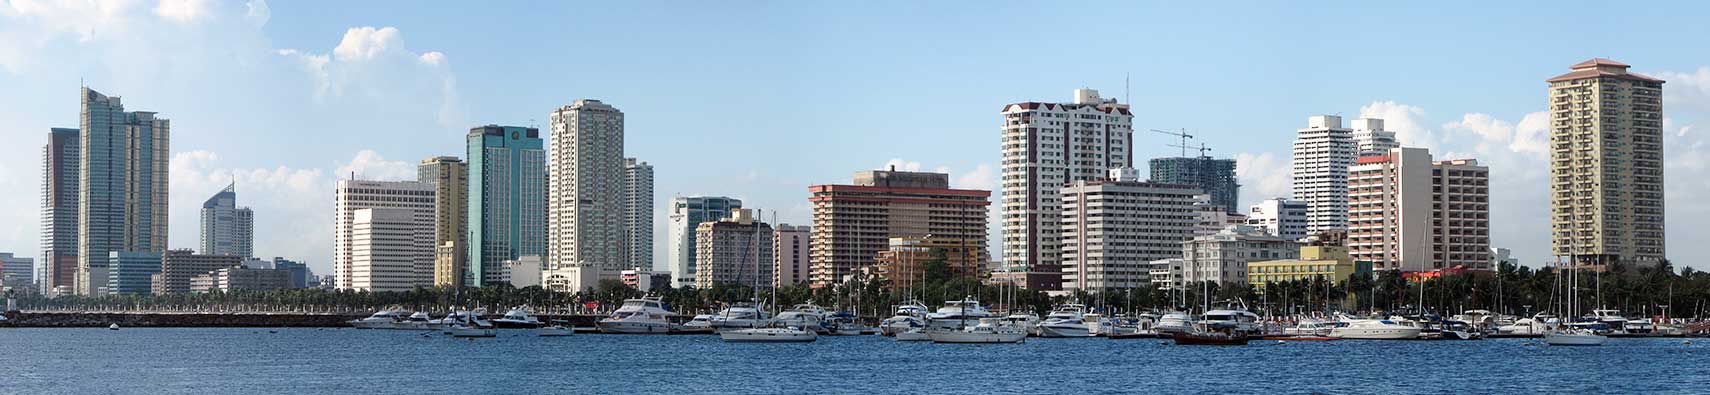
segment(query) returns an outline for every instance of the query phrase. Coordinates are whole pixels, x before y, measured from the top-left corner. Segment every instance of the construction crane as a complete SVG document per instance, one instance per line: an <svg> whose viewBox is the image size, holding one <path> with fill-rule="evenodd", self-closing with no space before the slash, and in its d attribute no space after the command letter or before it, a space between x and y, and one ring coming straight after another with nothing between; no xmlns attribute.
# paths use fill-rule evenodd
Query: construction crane
<svg viewBox="0 0 1710 395"><path fill-rule="evenodd" d="M1169 147L1178 147L1182 149L1181 154L1182 157L1186 157L1186 151L1195 147L1187 146L1187 140L1194 137L1186 132L1184 127L1180 132L1174 132L1155 129L1150 129L1150 131L1163 134L1180 137L1181 141L1178 145L1166 145Z"/></svg>

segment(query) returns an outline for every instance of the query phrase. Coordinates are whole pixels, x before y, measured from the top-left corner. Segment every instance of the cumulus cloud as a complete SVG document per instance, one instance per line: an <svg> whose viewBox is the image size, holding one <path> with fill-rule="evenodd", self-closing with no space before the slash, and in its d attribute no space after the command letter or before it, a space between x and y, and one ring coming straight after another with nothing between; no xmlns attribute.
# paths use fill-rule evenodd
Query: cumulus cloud
<svg viewBox="0 0 1710 395"><path fill-rule="evenodd" d="M1667 81L1663 88L1664 93L1665 111L1682 110L1704 113L1710 113L1710 66L1699 67L1695 72L1675 72L1665 71L1654 75Z"/></svg>
<svg viewBox="0 0 1710 395"><path fill-rule="evenodd" d="M163 18L179 23L194 23L209 17L212 12L213 3L208 0L161 0L153 10L154 14Z"/></svg>
<svg viewBox="0 0 1710 395"><path fill-rule="evenodd" d="M880 169L893 169L901 171L918 172L922 167L922 163L910 161L898 158L894 158L885 163Z"/></svg>
<svg viewBox="0 0 1710 395"><path fill-rule="evenodd" d="M1360 108L1360 118L1379 118L1384 120L1384 129L1395 132L1398 141L1404 146L1413 147L1434 148L1438 146L1438 137L1427 128L1424 121L1426 115L1425 111L1421 108L1392 101L1377 101Z"/></svg>
<svg viewBox="0 0 1710 395"><path fill-rule="evenodd" d="M1292 171L1291 164L1288 160L1282 159L1271 153L1266 152L1257 154L1249 153L1241 153L1236 156L1236 176L1241 185L1241 195L1248 204L1275 197L1290 197L1292 189Z"/></svg>
<svg viewBox="0 0 1710 395"><path fill-rule="evenodd" d="M382 155L375 151L366 149L358 152L352 160L348 162L340 163L336 171L342 178L353 174L357 179L386 181L415 180L417 175L417 165L411 162L386 160Z"/></svg>
<svg viewBox="0 0 1710 395"><path fill-rule="evenodd" d="M408 48L400 31L393 27L354 27L347 30L338 44L328 54L292 49L276 50L278 55L294 60L313 77L315 98L329 104L345 103L349 100L386 101L391 98L407 102L395 105L417 106L420 98L437 98L437 122L448 128L466 126L455 78L446 54L432 51L419 53Z"/></svg>
<svg viewBox="0 0 1710 395"><path fill-rule="evenodd" d="M980 164L976 166L975 170L956 175L952 182L952 187L962 189L973 189L980 190L995 191L998 185L998 176L995 166L988 164Z"/></svg>

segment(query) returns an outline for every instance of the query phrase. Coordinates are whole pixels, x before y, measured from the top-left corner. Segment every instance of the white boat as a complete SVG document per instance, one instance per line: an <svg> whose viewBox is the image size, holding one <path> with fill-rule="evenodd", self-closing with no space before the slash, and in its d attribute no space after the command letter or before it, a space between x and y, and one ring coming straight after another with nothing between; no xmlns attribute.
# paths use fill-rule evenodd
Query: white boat
<svg viewBox="0 0 1710 395"><path fill-rule="evenodd" d="M715 332L712 326L712 315L703 314L694 316L692 319L676 327L673 331L677 333L698 334L711 334Z"/></svg>
<svg viewBox="0 0 1710 395"><path fill-rule="evenodd" d="M1592 316L1596 321L1605 325L1611 333L1622 334L1627 333L1626 329L1630 320L1620 314L1618 310L1610 309L1593 309Z"/></svg>
<svg viewBox="0 0 1710 395"><path fill-rule="evenodd" d="M822 322L826 315L826 311L820 307L810 303L808 304L799 304L786 311L778 314L773 321L775 326L790 327L796 327L820 333L825 331Z"/></svg>
<svg viewBox="0 0 1710 395"><path fill-rule="evenodd" d="M718 332L724 342L815 342L819 336L815 331L794 327L769 327L765 328L730 329Z"/></svg>
<svg viewBox="0 0 1710 395"><path fill-rule="evenodd" d="M1530 318L1523 318L1516 320L1510 324L1498 326L1497 331L1504 334L1523 335L1540 335L1548 332L1548 328L1556 324L1559 320L1553 315L1545 313L1539 313Z"/></svg>
<svg viewBox="0 0 1710 395"><path fill-rule="evenodd" d="M120 326L115 323L112 323L108 328L108 329L116 331L119 330Z"/></svg>
<svg viewBox="0 0 1710 395"><path fill-rule="evenodd" d="M1335 323L1326 322L1315 320L1301 320L1294 325L1283 328L1283 335L1298 336L1310 336L1319 337L1328 336L1335 327Z"/></svg>
<svg viewBox="0 0 1710 395"><path fill-rule="evenodd" d="M519 306L511 309L503 316L500 318L492 320L493 325L499 328L526 329L538 328L543 325L532 313L526 306Z"/></svg>
<svg viewBox="0 0 1710 395"><path fill-rule="evenodd" d="M1333 338L1348 339L1389 340L1417 339L1421 332L1421 328L1404 325L1388 320L1349 320L1351 321L1337 323L1335 328L1331 330L1328 336Z"/></svg>
<svg viewBox="0 0 1710 395"><path fill-rule="evenodd" d="M1004 324L1001 320L992 318L980 319L977 324L949 330L933 330L927 331L928 337L935 343L1017 343L1023 341L1028 333L1020 328Z"/></svg>
<svg viewBox="0 0 1710 395"><path fill-rule="evenodd" d="M665 309L660 297L645 297L640 299L631 299L625 300L624 304L609 316L596 322L598 329L603 333L628 334L664 334L670 331L671 325L668 319L671 313Z"/></svg>
<svg viewBox="0 0 1710 395"><path fill-rule="evenodd" d="M852 313L840 311L828 315L821 321L827 335L842 336L858 336L866 329L864 325L860 324L857 318Z"/></svg>
<svg viewBox="0 0 1710 395"><path fill-rule="evenodd" d="M1224 309L1217 309L1206 311L1201 320L1204 324L1215 326L1233 326L1236 331L1249 335L1263 335L1264 328L1258 315L1249 311L1242 304L1232 303Z"/></svg>
<svg viewBox="0 0 1710 395"><path fill-rule="evenodd" d="M896 340L900 342L906 342L929 341L931 340L930 336L926 333L924 328L916 328L906 331L897 333L895 336Z"/></svg>
<svg viewBox="0 0 1710 395"><path fill-rule="evenodd" d="M459 325L474 328L494 328L495 326L489 321L479 318L485 313L485 309L477 309L472 311L468 310L455 311L448 314L446 318L435 321L430 321L429 326L440 329L446 334L452 334L451 327Z"/></svg>
<svg viewBox="0 0 1710 395"><path fill-rule="evenodd" d="M722 332L727 330L765 327L770 324L770 318L767 312L759 308L754 303L739 302L709 317L709 327L716 332Z"/></svg>
<svg viewBox="0 0 1710 395"><path fill-rule="evenodd" d="M1171 312L1160 317L1155 327L1160 336L1166 336L1190 331L1193 325L1194 321L1191 315L1183 312Z"/></svg>
<svg viewBox="0 0 1710 395"><path fill-rule="evenodd" d="M552 325L540 327L536 329L537 336L544 337L550 337L571 336L574 334L574 330L561 321L554 321Z"/></svg>
<svg viewBox="0 0 1710 395"><path fill-rule="evenodd" d="M1567 329L1555 330L1545 333L1544 338L1546 343L1550 345L1565 346L1590 346L1601 345L1607 342L1608 338L1588 330L1569 328Z"/></svg>
<svg viewBox="0 0 1710 395"><path fill-rule="evenodd" d="M1038 326L1039 336L1055 338L1072 337L1087 337L1093 335L1085 320L1085 306L1080 304L1065 304L1059 306L1046 316Z"/></svg>
<svg viewBox="0 0 1710 395"><path fill-rule="evenodd" d="M431 318L426 312L415 312L404 319L395 323L390 329L415 330L434 330Z"/></svg>
<svg viewBox="0 0 1710 395"><path fill-rule="evenodd" d="M927 315L928 332L939 330L954 330L961 329L969 322L991 317L992 315L989 311L980 305L979 301L970 296L958 301L946 301L944 306L934 312Z"/></svg>
<svg viewBox="0 0 1710 395"><path fill-rule="evenodd" d="M393 329L400 320L403 314L401 311L389 310L384 310L375 313L365 318L348 321L346 322L357 329Z"/></svg>
<svg viewBox="0 0 1710 395"><path fill-rule="evenodd" d="M461 324L453 324L448 330L453 337L496 337L496 329L492 328L486 328L466 326Z"/></svg>
<svg viewBox="0 0 1710 395"><path fill-rule="evenodd" d="M1016 313L1003 317L1003 321L1007 324L1014 326L1021 329L1026 332L1031 336L1039 336L1039 326L1042 322L1040 318L1036 315L1028 313Z"/></svg>
<svg viewBox="0 0 1710 395"><path fill-rule="evenodd" d="M892 336L917 328L925 327L924 318L928 311L927 307L917 301L909 301L898 307L893 316L881 321L879 328L881 335Z"/></svg>

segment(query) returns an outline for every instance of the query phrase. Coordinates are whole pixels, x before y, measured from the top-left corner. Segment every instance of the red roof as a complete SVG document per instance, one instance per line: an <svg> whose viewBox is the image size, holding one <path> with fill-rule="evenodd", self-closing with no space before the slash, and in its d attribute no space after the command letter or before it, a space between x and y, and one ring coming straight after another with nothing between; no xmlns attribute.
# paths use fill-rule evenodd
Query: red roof
<svg viewBox="0 0 1710 395"><path fill-rule="evenodd" d="M1356 164L1362 164L1385 163L1390 161L1390 156L1386 154L1382 154L1378 155L1372 155L1362 156L1357 159Z"/></svg>
<svg viewBox="0 0 1710 395"><path fill-rule="evenodd" d="M1623 68L1628 68L1630 65L1604 58L1593 58L1593 59L1578 63L1569 67L1573 69L1592 68L1598 66L1611 66Z"/></svg>

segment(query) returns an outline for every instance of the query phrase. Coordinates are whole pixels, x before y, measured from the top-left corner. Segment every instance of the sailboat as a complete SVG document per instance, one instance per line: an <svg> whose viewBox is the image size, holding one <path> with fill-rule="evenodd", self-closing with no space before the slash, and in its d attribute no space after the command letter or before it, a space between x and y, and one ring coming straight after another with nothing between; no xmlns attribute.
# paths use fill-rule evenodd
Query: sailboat
<svg viewBox="0 0 1710 395"><path fill-rule="evenodd" d="M1608 338L1598 334L1589 329L1574 327L1564 321L1564 325L1545 333L1544 339L1547 344L1561 346L1592 346L1601 345L1607 342ZM1567 300L1568 308L1567 314L1563 314L1564 320L1571 320L1578 312L1578 290L1577 275L1578 271L1577 256L1574 246L1574 242L1577 237L1577 224L1570 220L1569 241L1570 258L1569 281ZM1571 219L1573 214L1569 213Z"/></svg>
<svg viewBox="0 0 1710 395"><path fill-rule="evenodd" d="M754 316L748 321L749 327L743 328L732 325L718 331L721 339L726 342L787 342L796 343L817 341L818 335L815 331L803 326L792 325L780 315L779 319L768 318L765 310L756 304L753 309ZM758 226L757 224L752 242L755 260L754 300L757 302L761 300L758 296L759 280L758 237L759 238ZM776 305L776 289L772 293L773 305Z"/></svg>

